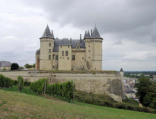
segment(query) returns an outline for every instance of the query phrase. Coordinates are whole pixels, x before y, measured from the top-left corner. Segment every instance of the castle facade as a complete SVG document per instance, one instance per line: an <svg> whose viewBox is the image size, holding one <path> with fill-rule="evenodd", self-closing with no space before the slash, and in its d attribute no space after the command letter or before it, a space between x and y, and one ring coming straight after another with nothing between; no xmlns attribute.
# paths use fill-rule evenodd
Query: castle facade
<svg viewBox="0 0 156 119"><path fill-rule="evenodd" d="M103 39L100 35L96 27L92 30L90 32L88 31L85 32L83 40L80 36L80 39L76 40L77 39L65 39L67 38L61 39L55 38L53 32L51 32L48 26L47 26L44 32L44 33L40 39L40 49L36 51L36 69L39 70L63 70L61 71L70 70L89 70L98 71L102 70L102 43Z"/></svg>

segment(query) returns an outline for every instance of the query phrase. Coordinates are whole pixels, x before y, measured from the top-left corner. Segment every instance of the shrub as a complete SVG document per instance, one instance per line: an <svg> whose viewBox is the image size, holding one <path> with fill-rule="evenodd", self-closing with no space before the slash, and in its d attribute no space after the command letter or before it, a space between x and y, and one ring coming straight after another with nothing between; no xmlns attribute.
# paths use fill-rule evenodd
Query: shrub
<svg viewBox="0 0 156 119"><path fill-rule="evenodd" d="M30 86L31 84L32 83L26 80L24 80L24 86Z"/></svg>
<svg viewBox="0 0 156 119"><path fill-rule="evenodd" d="M139 103L137 101L131 98L127 98L127 97L122 101L128 104L137 105L138 107Z"/></svg>
<svg viewBox="0 0 156 119"><path fill-rule="evenodd" d="M24 84L23 77L19 76L18 77L18 87L19 91L22 91L23 87L24 89Z"/></svg>
<svg viewBox="0 0 156 119"><path fill-rule="evenodd" d="M0 87L3 88L3 87L8 88L13 86L13 80L12 80L9 78L2 75L0 75Z"/></svg>
<svg viewBox="0 0 156 119"><path fill-rule="evenodd" d="M75 100L91 104L99 105L104 106L112 107L122 109L124 109L138 111L145 112L156 113L156 110L150 108L144 107L139 107L137 103L137 102L127 99L125 100L127 101L122 103L116 102L110 97L106 95L102 95L96 94L88 93L81 91L75 91L74 94L74 98ZM128 104L127 102L128 100ZM129 102L130 101L132 102Z"/></svg>
<svg viewBox="0 0 156 119"><path fill-rule="evenodd" d="M13 85L17 85L18 84L18 80L13 80Z"/></svg>
<svg viewBox="0 0 156 119"><path fill-rule="evenodd" d="M62 97L70 102L72 100L73 100L74 86L73 82L72 81L68 81L68 82L61 83L51 84L47 86L47 88L46 93L49 94L47 95L58 96Z"/></svg>
<svg viewBox="0 0 156 119"><path fill-rule="evenodd" d="M74 99L76 99L76 100L91 104L93 104L105 106L111 106L112 107L115 102L112 98L106 95L100 95L91 93L87 93L82 91L75 91L74 94Z"/></svg>
<svg viewBox="0 0 156 119"><path fill-rule="evenodd" d="M47 79L41 79L35 82L31 83L30 87L32 91L38 94L45 94L46 89L47 85Z"/></svg>

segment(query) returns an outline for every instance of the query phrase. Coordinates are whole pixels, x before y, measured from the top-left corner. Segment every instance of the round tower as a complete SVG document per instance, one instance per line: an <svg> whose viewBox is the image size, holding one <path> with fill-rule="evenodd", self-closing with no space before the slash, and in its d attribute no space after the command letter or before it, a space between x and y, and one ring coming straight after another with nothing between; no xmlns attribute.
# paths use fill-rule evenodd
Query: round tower
<svg viewBox="0 0 156 119"><path fill-rule="evenodd" d="M53 57L52 59L53 54L54 42L54 37L53 32L51 32L48 25L47 26L41 38L40 39L40 70L52 70L52 63Z"/></svg>
<svg viewBox="0 0 156 119"><path fill-rule="evenodd" d="M102 43L103 37L102 39L96 27L95 26L93 30L91 30L91 34L89 31L86 31L84 37L86 49L86 63L88 70L93 70L98 71L102 70Z"/></svg>

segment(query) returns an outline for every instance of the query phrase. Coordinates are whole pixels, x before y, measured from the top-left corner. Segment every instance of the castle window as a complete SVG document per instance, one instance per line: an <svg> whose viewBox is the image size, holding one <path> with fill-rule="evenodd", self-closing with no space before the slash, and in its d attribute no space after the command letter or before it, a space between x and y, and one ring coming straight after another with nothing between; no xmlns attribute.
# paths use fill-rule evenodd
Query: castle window
<svg viewBox="0 0 156 119"><path fill-rule="evenodd" d="M51 47L51 43L49 43L49 47Z"/></svg>
<svg viewBox="0 0 156 119"><path fill-rule="evenodd" d="M56 58L57 61L58 59L58 55L57 54L55 58Z"/></svg>
<svg viewBox="0 0 156 119"><path fill-rule="evenodd" d="M51 55L49 55L49 60L51 60Z"/></svg>
<svg viewBox="0 0 156 119"><path fill-rule="evenodd" d="M55 54L53 54L53 59L55 59Z"/></svg>
<svg viewBox="0 0 156 119"><path fill-rule="evenodd" d="M62 51L62 56L64 56L64 51Z"/></svg>
<svg viewBox="0 0 156 119"><path fill-rule="evenodd" d="M51 49L49 49L49 52L51 52Z"/></svg>
<svg viewBox="0 0 156 119"><path fill-rule="evenodd" d="M75 60L75 55L72 55L72 60Z"/></svg>
<svg viewBox="0 0 156 119"><path fill-rule="evenodd" d="M68 51L64 52L66 53L66 56L68 56Z"/></svg>

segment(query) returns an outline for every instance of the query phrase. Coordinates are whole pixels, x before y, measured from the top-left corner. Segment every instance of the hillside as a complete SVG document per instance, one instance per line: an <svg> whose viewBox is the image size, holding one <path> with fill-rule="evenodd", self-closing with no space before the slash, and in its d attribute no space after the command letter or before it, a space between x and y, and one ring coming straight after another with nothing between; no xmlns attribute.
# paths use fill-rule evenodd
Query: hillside
<svg viewBox="0 0 156 119"><path fill-rule="evenodd" d="M139 112L124 110L117 109L93 105L81 103L75 102L77 103L68 103L54 98L48 99L44 97L34 96L16 92L6 91L0 89L0 119L156 119L156 114L154 114Z"/></svg>

